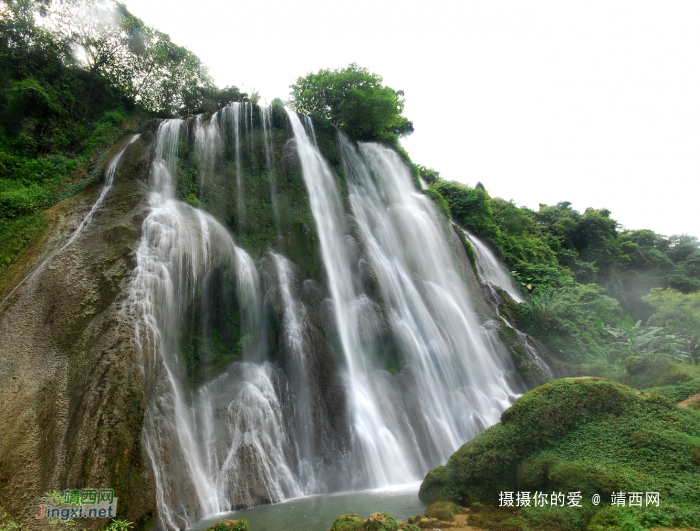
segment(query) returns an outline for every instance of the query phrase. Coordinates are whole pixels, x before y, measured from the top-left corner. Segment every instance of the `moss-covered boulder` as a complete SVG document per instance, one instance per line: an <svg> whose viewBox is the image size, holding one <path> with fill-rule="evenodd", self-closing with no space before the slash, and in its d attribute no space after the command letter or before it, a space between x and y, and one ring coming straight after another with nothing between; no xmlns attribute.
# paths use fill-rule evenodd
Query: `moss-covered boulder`
<svg viewBox="0 0 700 531"><path fill-rule="evenodd" d="M399 531L399 524L393 516L387 513L381 512L371 514L365 522L362 528L362 531Z"/></svg>
<svg viewBox="0 0 700 531"><path fill-rule="evenodd" d="M364 519L358 515L353 513L354 514L346 514L341 516L337 518L332 527L330 531L354 531L359 530L364 523Z"/></svg>
<svg viewBox="0 0 700 531"><path fill-rule="evenodd" d="M425 509L425 516L444 521L452 521L456 515L462 513L462 508L450 501L440 501L432 504Z"/></svg>
<svg viewBox="0 0 700 531"><path fill-rule="evenodd" d="M244 519L238 520L222 520L207 529L206 531L249 531L248 521Z"/></svg>
<svg viewBox="0 0 700 531"><path fill-rule="evenodd" d="M660 492L663 500L680 504L700 504L700 468L693 457L700 446L700 414L688 408L679 408L672 400L658 392L640 394L631 388L602 379L576 379L568 378L551 382L526 394L502 414L501 421L461 447L445 464L429 472L420 488L419 497L425 502L448 501L463 504L478 502L498 505L500 491L582 492L584 500L590 500L593 494L600 494L603 501L610 501L612 492Z"/></svg>
<svg viewBox="0 0 700 531"><path fill-rule="evenodd" d="M419 531L420 527L403 522L398 522L391 514L381 512L371 514L366 520L356 514L348 514L338 517L332 526L331 531Z"/></svg>

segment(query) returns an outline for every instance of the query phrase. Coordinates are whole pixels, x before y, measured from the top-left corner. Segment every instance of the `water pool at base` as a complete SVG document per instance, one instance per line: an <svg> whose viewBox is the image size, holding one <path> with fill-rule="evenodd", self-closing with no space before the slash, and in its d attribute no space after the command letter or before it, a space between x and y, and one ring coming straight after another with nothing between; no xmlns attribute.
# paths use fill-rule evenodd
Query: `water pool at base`
<svg viewBox="0 0 700 531"><path fill-rule="evenodd" d="M419 483L398 487L297 498L273 505L265 505L228 513L222 513L205 518L194 525L187 531L203 531L221 519L247 519L251 531L328 531L337 517L344 514L355 513L366 519L373 512L386 512L393 515L398 520L405 520L409 517L422 513L427 505L418 499Z"/></svg>

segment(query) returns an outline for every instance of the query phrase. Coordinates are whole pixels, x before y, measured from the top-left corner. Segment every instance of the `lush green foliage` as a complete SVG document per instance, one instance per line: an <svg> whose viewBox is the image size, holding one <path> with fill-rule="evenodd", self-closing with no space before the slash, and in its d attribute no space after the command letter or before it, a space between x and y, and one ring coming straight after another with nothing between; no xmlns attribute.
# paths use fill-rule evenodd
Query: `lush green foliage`
<svg viewBox="0 0 700 531"><path fill-rule="evenodd" d="M184 116L219 108L231 101L243 101L247 97L235 87L220 90L215 87L200 59L190 51L172 42L169 36L146 24L129 12L125 5L111 0L51 0L47 14L54 29L54 39L64 44L63 62L84 68L93 73L97 73L121 93L148 110L168 115Z"/></svg>
<svg viewBox="0 0 700 531"><path fill-rule="evenodd" d="M451 216L450 208L449 205L439 192L431 189L422 190L424 194L431 198L440 212L449 220Z"/></svg>
<svg viewBox="0 0 700 531"><path fill-rule="evenodd" d="M122 5L108 1L86 0L7 0L1 3L0 24L0 274L22 254L47 226L46 208L98 182L108 149L127 133L134 132L156 111L161 115L213 112L231 101L247 100L247 96L234 87L218 90L208 79L197 56L171 42L168 36L146 26Z"/></svg>
<svg viewBox="0 0 700 531"><path fill-rule="evenodd" d="M420 531L420 527L404 522L399 523L392 515L386 513L374 513L365 520L357 514L348 514L338 517L331 528L331 531Z"/></svg>
<svg viewBox="0 0 700 531"><path fill-rule="evenodd" d="M352 63L347 68L334 70L322 69L317 73L298 78L295 84L291 85L292 91L291 107L296 111L314 116L319 119L328 120L342 129L356 140L393 140L399 135L410 134L413 130L412 123L402 116L404 105L403 93L382 84L382 77Z"/></svg>
<svg viewBox="0 0 700 531"><path fill-rule="evenodd" d="M420 177L425 183L430 184L435 184L440 180L440 176L439 172L431 168L426 167L418 164L419 173Z"/></svg>
<svg viewBox="0 0 700 531"><path fill-rule="evenodd" d="M207 529L207 531L249 531L249 526L247 520L243 519L238 520L222 520Z"/></svg>
<svg viewBox="0 0 700 531"><path fill-rule="evenodd" d="M603 288L595 284L580 284L570 281L558 289L547 285L533 292L527 302L518 306L517 311L520 320L530 332L545 342L559 354L564 361L574 364L583 360L606 358L610 347L611 339L604 329L603 322L612 323L619 321L622 317L617 301L605 295Z"/></svg>
<svg viewBox="0 0 700 531"><path fill-rule="evenodd" d="M665 290L656 287L643 299L657 310L649 320L649 324L667 327L678 339L680 349L693 363L697 363L700 358L700 291L689 294L684 294L670 288Z"/></svg>
<svg viewBox="0 0 700 531"><path fill-rule="evenodd" d="M445 465L431 471L421 486L420 495L424 501L448 500L460 503L484 503L498 506L500 491L582 492L584 507L571 514L572 509L526 509L512 521L510 529L523 529L523 523L530 529L544 529L558 518L567 523L556 529L582 529L591 517L589 529L598 529L611 518L628 518L636 522L639 530L654 527L649 522L688 518L692 525L700 525L700 514L691 510L700 503L700 493L695 488L700 480L700 413L678 407L659 391L638 395L631 389L609 381L564 379L548 383L526 394L502 415L501 423L487 430L456 452ZM661 507L618 514L609 505L612 492L661 492ZM593 494L599 494L604 502L599 508L589 502ZM505 519L493 517L494 524ZM506 518L514 519L512 509Z"/></svg>
<svg viewBox="0 0 700 531"><path fill-rule="evenodd" d="M700 248L697 238L685 235L666 238L647 230L621 231L608 210L587 209L583 214L574 210L567 201L554 206L540 205L539 211L517 206L511 201L490 197L482 185L471 188L460 183L444 181L435 170L419 167L422 179L448 203L453 220L489 241L500 257L511 270L516 282L531 290L531 296L517 310L520 321L534 335L545 342L571 366L595 360L623 361L626 356L639 353L639 349L649 352L663 353L696 363L699 353L700 323L691 311L673 308L691 308L700 280ZM659 288L676 288L662 296L662 290L649 292Z"/></svg>

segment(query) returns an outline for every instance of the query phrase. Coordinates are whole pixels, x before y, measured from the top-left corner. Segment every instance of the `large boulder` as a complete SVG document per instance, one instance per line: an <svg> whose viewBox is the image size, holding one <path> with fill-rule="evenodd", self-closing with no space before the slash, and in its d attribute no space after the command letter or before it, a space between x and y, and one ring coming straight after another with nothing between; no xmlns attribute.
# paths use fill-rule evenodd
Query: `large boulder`
<svg viewBox="0 0 700 531"><path fill-rule="evenodd" d="M366 520L356 514L348 514L338 517L332 526L331 531L420 531L417 526L403 522L399 522L390 514L383 512L372 513Z"/></svg>
<svg viewBox="0 0 700 531"><path fill-rule="evenodd" d="M332 527L330 531L355 531L359 529L364 522L363 518L356 514L352 513L343 515L337 518Z"/></svg>

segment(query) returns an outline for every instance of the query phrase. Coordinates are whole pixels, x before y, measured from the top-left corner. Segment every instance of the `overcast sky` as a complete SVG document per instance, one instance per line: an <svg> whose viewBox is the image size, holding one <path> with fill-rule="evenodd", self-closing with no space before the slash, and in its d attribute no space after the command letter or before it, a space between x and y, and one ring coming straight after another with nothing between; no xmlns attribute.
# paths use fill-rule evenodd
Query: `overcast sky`
<svg viewBox="0 0 700 531"><path fill-rule="evenodd" d="M589 207L610 209L618 222L631 229L649 228L666 235L684 232L700 236L700 3L696 1L529 1L359 0L344 2L313 0L259 0L242 2L215 0L125 0L134 13L201 57L219 86L235 85L250 92L256 88L268 102L275 97L289 99L289 86L300 76L322 68L341 68L353 61L383 76L386 85L406 91L406 114L414 123L416 133L402 141L414 161L440 171L444 178L471 184L481 181L490 193L537 210L539 203L553 204L567 199L581 212Z"/></svg>

